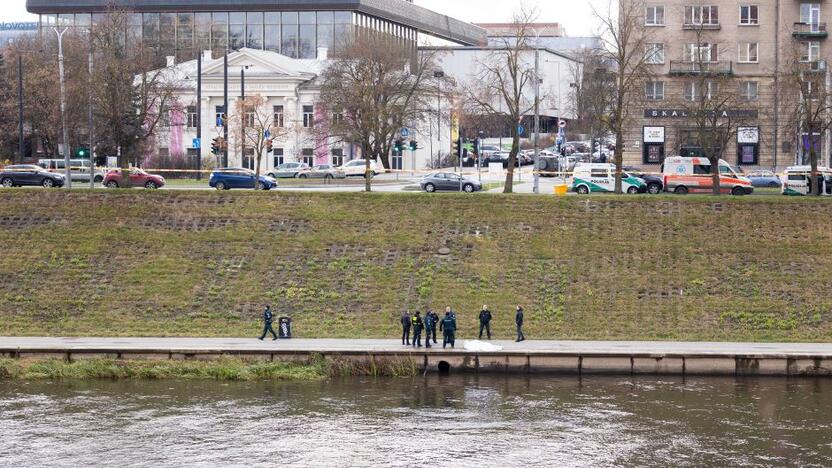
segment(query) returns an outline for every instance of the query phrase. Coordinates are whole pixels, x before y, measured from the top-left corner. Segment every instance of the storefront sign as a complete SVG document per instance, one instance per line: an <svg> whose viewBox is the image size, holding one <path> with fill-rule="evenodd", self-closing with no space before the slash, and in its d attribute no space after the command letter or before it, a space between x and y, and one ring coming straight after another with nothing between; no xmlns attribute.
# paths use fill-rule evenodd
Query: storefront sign
<svg viewBox="0 0 832 468"><path fill-rule="evenodd" d="M740 144L759 144L759 127L739 127L737 135L737 142Z"/></svg>
<svg viewBox="0 0 832 468"><path fill-rule="evenodd" d="M665 127L649 127L645 126L643 129L643 139L644 143L665 143Z"/></svg>
<svg viewBox="0 0 832 468"><path fill-rule="evenodd" d="M664 119L687 118L693 117L694 113L684 109L646 109L644 112L644 118L653 119ZM739 118L756 119L758 116L758 110L736 109L723 110L718 112L720 118ZM714 110L707 113L711 116L715 114Z"/></svg>

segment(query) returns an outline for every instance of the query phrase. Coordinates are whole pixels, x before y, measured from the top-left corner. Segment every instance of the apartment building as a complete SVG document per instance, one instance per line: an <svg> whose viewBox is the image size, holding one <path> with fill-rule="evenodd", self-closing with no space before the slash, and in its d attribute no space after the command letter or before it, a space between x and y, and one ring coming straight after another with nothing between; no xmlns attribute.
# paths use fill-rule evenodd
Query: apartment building
<svg viewBox="0 0 832 468"><path fill-rule="evenodd" d="M826 18L832 13L832 4L818 0L807 2L796 0L648 0L644 5L643 25L649 38L646 52L651 70L651 78L644 84L644 95L638 110L633 112L626 136L625 163L658 167L666 156L696 154L702 150L684 103L703 93L710 94L710 79L736 93L736 98L724 113L740 122L730 143L724 149L724 159L746 169L784 167L803 160L810 144L820 148L823 162L829 161L830 135L802 135L793 123L794 119L782 100L789 90L785 88L784 67L794 67L796 61L802 62L808 71L826 74L826 59L829 50Z"/></svg>

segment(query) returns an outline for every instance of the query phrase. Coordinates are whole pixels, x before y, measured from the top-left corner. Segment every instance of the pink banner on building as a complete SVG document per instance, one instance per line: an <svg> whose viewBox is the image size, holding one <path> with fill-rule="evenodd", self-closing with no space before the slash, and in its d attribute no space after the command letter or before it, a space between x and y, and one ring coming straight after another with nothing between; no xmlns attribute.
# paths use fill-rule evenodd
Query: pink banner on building
<svg viewBox="0 0 832 468"><path fill-rule="evenodd" d="M176 102L170 107L170 147L169 149L172 162L177 163L183 162L185 154L184 141L184 129L186 121L186 117L184 108L180 103Z"/></svg>
<svg viewBox="0 0 832 468"><path fill-rule="evenodd" d="M329 122L327 115L327 110L324 104L320 103L315 106L315 130L314 134L315 144L315 165L331 164L330 156L330 152L327 135L329 134L328 130Z"/></svg>

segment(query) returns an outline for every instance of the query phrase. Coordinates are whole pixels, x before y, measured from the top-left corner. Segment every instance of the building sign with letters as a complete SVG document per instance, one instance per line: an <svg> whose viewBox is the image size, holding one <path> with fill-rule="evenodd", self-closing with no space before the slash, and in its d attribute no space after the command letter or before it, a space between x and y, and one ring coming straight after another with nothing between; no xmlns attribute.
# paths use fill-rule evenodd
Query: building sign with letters
<svg viewBox="0 0 832 468"><path fill-rule="evenodd" d="M759 127L739 127L737 135L737 142L740 144L759 144Z"/></svg>
<svg viewBox="0 0 832 468"><path fill-rule="evenodd" d="M665 143L665 127L651 127L645 126L643 129L643 142L647 144L654 143Z"/></svg>
<svg viewBox="0 0 832 468"><path fill-rule="evenodd" d="M645 109L644 114L644 118L653 119L661 119L665 118L669 119L680 118L688 118L694 115L686 109ZM756 119L758 116L758 110L749 109L729 109L719 111L719 117L724 118L745 118ZM713 115L715 111L710 111L708 114Z"/></svg>

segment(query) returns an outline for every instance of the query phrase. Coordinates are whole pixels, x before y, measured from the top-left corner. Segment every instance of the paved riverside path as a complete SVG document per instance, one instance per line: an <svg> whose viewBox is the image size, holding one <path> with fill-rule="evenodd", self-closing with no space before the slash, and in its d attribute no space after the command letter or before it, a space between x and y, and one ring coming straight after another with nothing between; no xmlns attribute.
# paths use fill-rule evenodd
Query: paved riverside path
<svg viewBox="0 0 832 468"><path fill-rule="evenodd" d="M395 339L382 340L358 339L298 339L271 341L260 341L255 338L96 338L74 337L0 337L0 353L99 352L120 352L229 353L286 352L309 353L397 353L401 352L475 354L503 354L605 356L704 356L734 357L739 356L832 358L832 343L743 343L604 341L536 341L530 340L520 343L509 341L494 341L486 342L503 348L491 351L470 351L465 349L466 340L457 340L456 350L442 349L441 343L429 349L403 346Z"/></svg>

